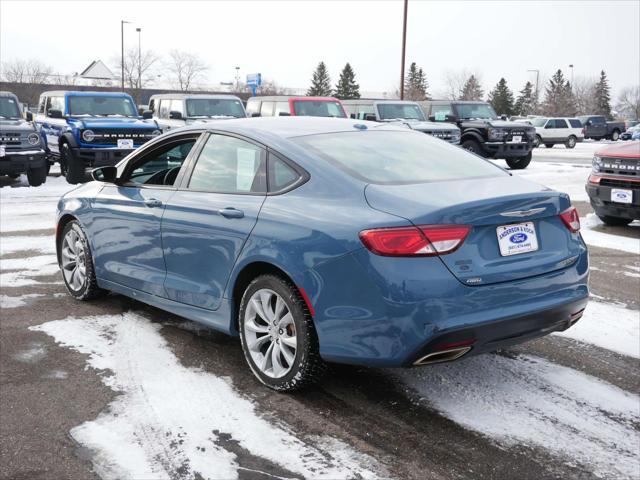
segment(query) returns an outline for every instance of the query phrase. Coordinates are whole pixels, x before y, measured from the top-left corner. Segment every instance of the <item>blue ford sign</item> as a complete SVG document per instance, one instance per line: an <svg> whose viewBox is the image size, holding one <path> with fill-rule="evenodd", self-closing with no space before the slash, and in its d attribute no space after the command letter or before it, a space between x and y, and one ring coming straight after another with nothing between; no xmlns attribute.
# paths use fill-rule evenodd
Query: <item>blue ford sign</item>
<svg viewBox="0 0 640 480"><path fill-rule="evenodd" d="M511 242L517 244L522 243L526 241L528 237L527 234L523 233L516 233L512 235L511 235L509 239Z"/></svg>
<svg viewBox="0 0 640 480"><path fill-rule="evenodd" d="M256 90L261 84L262 83L261 78L261 73L257 73L253 74L247 74L246 81L247 86L251 88L252 92L252 95L255 96L256 94Z"/></svg>

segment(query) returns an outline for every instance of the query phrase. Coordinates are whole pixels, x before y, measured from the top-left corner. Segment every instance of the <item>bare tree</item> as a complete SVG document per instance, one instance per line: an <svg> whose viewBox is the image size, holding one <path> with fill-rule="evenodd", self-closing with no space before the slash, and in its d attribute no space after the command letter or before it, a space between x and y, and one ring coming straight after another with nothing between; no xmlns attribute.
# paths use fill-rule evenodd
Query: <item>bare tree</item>
<svg viewBox="0 0 640 480"><path fill-rule="evenodd" d="M17 59L2 63L2 76L7 82L18 83L25 83L35 85L46 84L52 72L52 67L34 59L26 60L19 60Z"/></svg>
<svg viewBox="0 0 640 480"><path fill-rule="evenodd" d="M439 92L436 96L439 97L444 97L450 100L457 100L461 97L463 89L469 78L473 77L481 84L481 76L472 70L468 69L462 69L460 70L449 70L445 72L444 81L446 87L444 91Z"/></svg>
<svg viewBox="0 0 640 480"><path fill-rule="evenodd" d="M580 77L575 78L572 86L573 94L576 110L578 115L586 115L595 113L597 111L595 89L596 80L594 78Z"/></svg>
<svg viewBox="0 0 640 480"><path fill-rule="evenodd" d="M174 49L169 54L170 60L167 65L168 70L172 73L175 87L180 90L186 92L193 88L193 84L204 76L204 72L208 70L208 66L201 58L194 54Z"/></svg>
<svg viewBox="0 0 640 480"><path fill-rule="evenodd" d="M616 107L618 114L630 119L640 119L640 84L632 87L627 87L621 90Z"/></svg>
<svg viewBox="0 0 640 480"><path fill-rule="evenodd" d="M134 90L139 90L143 88L153 81L155 77L153 68L159 60L159 56L150 50L144 50L139 52L137 48L133 48L125 52L124 63L124 73L125 87ZM111 58L115 69L118 73L122 72L122 60L119 56Z"/></svg>
<svg viewBox="0 0 640 480"><path fill-rule="evenodd" d="M278 95L285 95L289 94L289 90L285 88L281 87L274 81L264 81L261 86L256 89L256 93L261 96Z"/></svg>

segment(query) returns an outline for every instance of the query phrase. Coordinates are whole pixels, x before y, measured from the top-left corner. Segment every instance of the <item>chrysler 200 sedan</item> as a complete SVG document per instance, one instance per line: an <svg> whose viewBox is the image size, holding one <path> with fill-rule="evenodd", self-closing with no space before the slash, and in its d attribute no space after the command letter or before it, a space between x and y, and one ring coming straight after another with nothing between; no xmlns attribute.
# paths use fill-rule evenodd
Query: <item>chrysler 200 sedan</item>
<svg viewBox="0 0 640 480"><path fill-rule="evenodd" d="M94 181L68 193L59 202L56 238L58 259L69 294L86 301L106 292L116 292L239 337L246 360L256 377L269 387L283 391L297 389L319 378L327 361L370 366L410 367L448 361L508 346L570 327L581 317L588 299L588 252L579 232L579 218L567 195L514 176L482 158L434 138L404 128L358 120L286 117L236 120L181 128L152 140L117 165L93 170Z"/></svg>

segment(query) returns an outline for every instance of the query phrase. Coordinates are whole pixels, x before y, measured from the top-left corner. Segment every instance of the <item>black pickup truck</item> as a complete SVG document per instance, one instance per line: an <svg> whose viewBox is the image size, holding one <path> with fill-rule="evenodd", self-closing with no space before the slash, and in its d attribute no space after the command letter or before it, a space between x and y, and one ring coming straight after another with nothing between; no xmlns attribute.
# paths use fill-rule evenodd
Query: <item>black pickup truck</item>
<svg viewBox="0 0 640 480"><path fill-rule="evenodd" d="M596 139L594 140L607 139L617 141L622 133L626 130L624 122L616 122L606 121L606 117L599 115L578 116L584 128L584 138L587 139Z"/></svg>

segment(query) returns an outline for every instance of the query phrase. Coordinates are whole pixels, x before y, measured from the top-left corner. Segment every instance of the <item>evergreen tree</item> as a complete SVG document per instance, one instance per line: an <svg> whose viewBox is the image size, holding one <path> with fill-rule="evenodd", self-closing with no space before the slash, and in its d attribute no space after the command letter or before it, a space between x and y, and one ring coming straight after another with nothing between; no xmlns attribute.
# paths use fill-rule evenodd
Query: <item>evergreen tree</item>
<svg viewBox="0 0 640 480"><path fill-rule="evenodd" d="M332 93L330 78L326 66L324 62L320 62L317 67L313 74L311 87L308 89L307 94L309 96L330 96Z"/></svg>
<svg viewBox="0 0 640 480"><path fill-rule="evenodd" d="M537 100L533 85L531 82L527 81L523 89L520 91L514 106L514 112L516 115L525 116L532 114L537 110Z"/></svg>
<svg viewBox="0 0 640 480"><path fill-rule="evenodd" d="M479 82L475 76L476 75L471 75L467 80L460 91L460 95L459 100L476 101L482 100L484 93Z"/></svg>
<svg viewBox="0 0 640 480"><path fill-rule="evenodd" d="M575 103L574 101L570 83L565 80L561 70L559 68L549 81L548 85L545 90L544 113L549 116L574 116L576 111Z"/></svg>
<svg viewBox="0 0 640 480"><path fill-rule="evenodd" d="M610 99L611 101L610 92L610 88L607 77L604 71L601 71L600 79L598 81L595 86L595 99L596 111L592 113L605 116L609 121L612 117Z"/></svg>
<svg viewBox="0 0 640 480"><path fill-rule="evenodd" d="M334 93L334 96L340 99L360 99L359 86L355 81L355 74L349 63L346 64L342 71Z"/></svg>
<svg viewBox="0 0 640 480"><path fill-rule="evenodd" d="M412 62L408 72L405 76L404 85L405 99L408 100L417 101L426 100L428 97L427 88L428 90L428 83L426 77L422 68L418 68L415 62Z"/></svg>
<svg viewBox="0 0 640 480"><path fill-rule="evenodd" d="M514 112L514 97L512 92L508 87L505 79L501 78L492 91L489 93L488 100L498 115L504 115L511 116Z"/></svg>

